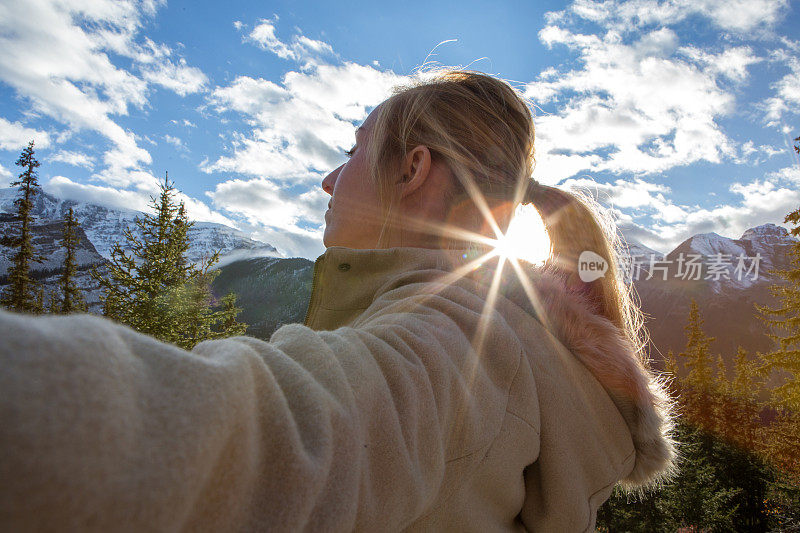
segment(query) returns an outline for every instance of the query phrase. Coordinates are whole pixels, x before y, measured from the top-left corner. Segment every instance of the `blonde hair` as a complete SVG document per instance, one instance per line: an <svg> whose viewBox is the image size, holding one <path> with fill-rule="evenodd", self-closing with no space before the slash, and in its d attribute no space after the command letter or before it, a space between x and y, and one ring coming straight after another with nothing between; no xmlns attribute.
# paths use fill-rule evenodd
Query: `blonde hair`
<svg viewBox="0 0 800 533"><path fill-rule="evenodd" d="M519 203L532 203L541 215L551 243L550 255L547 263L576 278L581 251L590 250L604 258L609 266L605 276L585 285L586 291L600 313L617 325L640 350L645 343L641 312L633 300L631 289L623 280L616 252L619 242L614 223L590 197L539 184L531 178L534 164L534 126L531 112L524 98L505 81L484 73L461 69L443 68L393 89L393 94L376 109L377 118L369 130L368 165L377 188L385 220L378 246L386 242L388 223L398 199L393 185L400 174L407 153L417 145L427 146L434 160L444 162L456 179L451 198L453 205L466 197L476 203L511 202L511 214ZM497 221L504 232L509 220Z"/></svg>

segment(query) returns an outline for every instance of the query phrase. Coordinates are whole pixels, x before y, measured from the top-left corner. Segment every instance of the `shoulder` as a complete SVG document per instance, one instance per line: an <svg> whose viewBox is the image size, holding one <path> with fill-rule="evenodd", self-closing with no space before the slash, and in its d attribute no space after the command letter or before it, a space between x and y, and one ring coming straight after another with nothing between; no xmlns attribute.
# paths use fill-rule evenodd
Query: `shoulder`
<svg viewBox="0 0 800 533"><path fill-rule="evenodd" d="M395 278L379 289L371 304L352 323L352 327L373 327L380 324L432 330L438 336L455 335L471 343L481 341L485 343L487 335L492 337L492 345L501 340L506 349L511 343L518 352L522 347L516 332L503 309L506 303L500 303L497 293L493 296L491 286L471 276L431 269L411 271Z"/></svg>

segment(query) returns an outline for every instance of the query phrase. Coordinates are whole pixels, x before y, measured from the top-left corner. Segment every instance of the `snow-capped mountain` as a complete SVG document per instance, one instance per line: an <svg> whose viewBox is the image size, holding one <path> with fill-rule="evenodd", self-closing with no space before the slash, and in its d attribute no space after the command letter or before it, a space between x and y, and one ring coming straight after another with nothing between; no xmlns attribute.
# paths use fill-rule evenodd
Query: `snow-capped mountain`
<svg viewBox="0 0 800 533"><path fill-rule="evenodd" d="M666 256L665 261L669 263L671 274L686 279L702 279L707 281L712 291L719 293L727 291L744 289L759 284L775 282L775 276L771 271L776 268L784 268L788 263L787 253L792 244L796 241L785 228L772 224L765 224L760 226L746 230L739 239L730 239L714 233L698 234L687 239ZM688 265L691 260L703 266L687 275Z"/></svg>
<svg viewBox="0 0 800 533"><path fill-rule="evenodd" d="M722 355L727 366L732 369L732 358L739 346L745 348L750 354L771 349L773 342L765 333L765 326L759 318L755 305L775 306L775 302L769 287L784 282L772 270L789 268L791 257L789 250L798 241L784 228L771 223L746 230L739 239L726 238L715 233L698 234L687 239L666 255L663 262L656 265L651 274L646 268L634 282L643 310L647 318L645 325L649 331L653 357L656 361L670 350L677 354L684 349L686 341L684 327L687 322L690 304L693 298L697 303L704 321L704 329L708 335L715 338L711 346L713 351ZM743 258L742 267L738 270L739 258Z"/></svg>
<svg viewBox="0 0 800 533"><path fill-rule="evenodd" d="M132 229L136 235L135 218L143 216L142 212L129 209L111 208L94 204L59 198L41 190L35 195L32 213L35 223L40 225L63 220L70 207L89 241L101 256L109 258L113 243L120 242L125 229ZM277 250L271 245L251 239L242 232L224 225L210 222L198 222L188 231L191 244L187 256L194 263L209 255L215 250L220 250L221 264L235 258L269 256L279 256ZM0 213L15 213L16 209L12 202L18 195L17 188L2 188L0 192Z"/></svg>

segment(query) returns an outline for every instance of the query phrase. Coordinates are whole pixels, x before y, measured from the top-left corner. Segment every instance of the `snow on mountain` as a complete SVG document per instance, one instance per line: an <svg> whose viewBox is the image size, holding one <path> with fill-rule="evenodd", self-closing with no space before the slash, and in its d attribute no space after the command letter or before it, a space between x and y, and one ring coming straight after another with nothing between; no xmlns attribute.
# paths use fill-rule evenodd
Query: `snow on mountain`
<svg viewBox="0 0 800 533"><path fill-rule="evenodd" d="M745 249L733 240L712 232L712 233L697 234L683 242L676 250L680 249L682 252L685 248L689 253L697 254L708 257L718 254L726 254L736 256L746 253ZM676 253L673 250L672 254Z"/></svg>
<svg viewBox="0 0 800 533"><path fill-rule="evenodd" d="M39 191L34 200L32 215L36 223L41 224L62 220L71 206L81 227L99 254L106 258L110 258L110 251L114 242L120 242L125 229L130 229L136 234L135 218L143 216L142 212L129 209L111 208L94 204L59 198L44 191ZM244 257L279 256L277 250L271 245L251 239L243 232L221 224L206 222L198 222L189 230L190 246L187 256L193 263L209 256L215 250L220 250L220 263L229 262L228 255L238 259ZM0 192L0 213L15 213L16 209L13 203L18 194L17 188L2 188Z"/></svg>
<svg viewBox="0 0 800 533"><path fill-rule="evenodd" d="M786 228L770 223L756 227L746 230L742 235L739 240L748 242L754 251L763 252L769 255L772 250L777 246L782 246L791 245L796 239L791 235Z"/></svg>
<svg viewBox="0 0 800 533"><path fill-rule="evenodd" d="M747 229L739 239L731 239L712 232L694 235L682 243L666 256L665 261L669 266L672 275L685 279L706 281L714 292L744 289L757 284L775 282L775 276L771 271L777 268L784 268L788 263L788 250L795 241L785 228L770 223ZM689 270L692 263L703 265L699 269Z"/></svg>
<svg viewBox="0 0 800 533"><path fill-rule="evenodd" d="M632 258L643 258L648 259L653 255L658 259L664 258L664 254L646 246L635 240L626 237L626 241L623 245L623 249L627 249L628 255Z"/></svg>

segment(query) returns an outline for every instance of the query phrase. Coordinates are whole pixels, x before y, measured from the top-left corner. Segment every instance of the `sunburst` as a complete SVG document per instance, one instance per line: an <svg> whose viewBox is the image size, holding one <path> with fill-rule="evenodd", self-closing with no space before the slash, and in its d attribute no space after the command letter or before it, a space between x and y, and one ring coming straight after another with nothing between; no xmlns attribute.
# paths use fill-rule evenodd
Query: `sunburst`
<svg viewBox="0 0 800 533"><path fill-rule="evenodd" d="M519 205L506 233L493 242L497 254L508 259L523 260L533 264L543 264L550 255L550 243L541 217L538 211L532 205Z"/></svg>

